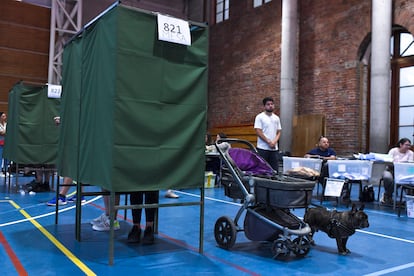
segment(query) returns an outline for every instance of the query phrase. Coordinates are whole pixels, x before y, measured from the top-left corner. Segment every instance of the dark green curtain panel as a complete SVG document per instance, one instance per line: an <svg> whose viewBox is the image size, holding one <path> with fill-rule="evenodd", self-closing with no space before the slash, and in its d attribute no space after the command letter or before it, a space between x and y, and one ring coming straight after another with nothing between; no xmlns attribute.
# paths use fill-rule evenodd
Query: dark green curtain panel
<svg viewBox="0 0 414 276"><path fill-rule="evenodd" d="M59 115L60 99L52 99L47 97L47 86L28 85L23 82L19 82L10 90L8 103L9 107L7 130L3 155L7 159L22 164L56 164L57 156L59 133L59 129L55 124L53 118Z"/></svg>
<svg viewBox="0 0 414 276"><path fill-rule="evenodd" d="M59 145L59 169L62 175L71 177L81 182L100 186L108 190L121 192L202 187L204 183L204 138L206 127L207 97L208 29L200 25L191 30L192 45L188 46L158 41L156 16L119 5L109 11L91 25L64 49L61 141Z"/></svg>
<svg viewBox="0 0 414 276"><path fill-rule="evenodd" d="M82 39L78 38L73 40L65 49L63 54L64 65L62 69L62 103L60 116L61 116L60 134L58 147L59 151L57 165L60 175L67 176L72 176L77 175L77 164L79 148L79 131L81 86L82 76Z"/></svg>

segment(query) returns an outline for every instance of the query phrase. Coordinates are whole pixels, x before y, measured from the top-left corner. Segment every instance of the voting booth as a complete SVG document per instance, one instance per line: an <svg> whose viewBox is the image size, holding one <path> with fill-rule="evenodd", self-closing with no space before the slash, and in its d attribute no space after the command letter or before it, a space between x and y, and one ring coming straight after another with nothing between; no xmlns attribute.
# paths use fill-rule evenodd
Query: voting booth
<svg viewBox="0 0 414 276"><path fill-rule="evenodd" d="M185 202L186 206L193 204L200 206L200 252L202 251L204 191L205 141L207 104L208 43L208 30L205 26L116 4L88 25L65 46L63 57L61 129L59 144L58 168L61 175L68 176L77 181L77 192L81 191L79 183L96 185L110 191L111 222L114 218L114 197L115 192L125 192L193 188L200 188L201 196L198 202ZM110 233L110 265L113 261L113 228ZM159 207L178 206L179 203L166 203ZM77 236L81 219L77 215ZM142 206L129 208L146 208Z"/></svg>
<svg viewBox="0 0 414 276"><path fill-rule="evenodd" d="M79 182L98 185L110 191L120 192L200 187L204 185L205 148L204 137L206 129L207 90L208 36L207 28L186 23L189 28L190 45L181 44L159 40L158 27L165 31L172 31L172 23L157 24L157 16L120 5L116 5L87 27L65 46L63 64L61 130L58 167L60 174L71 177ZM185 36L177 36L183 40Z"/></svg>
<svg viewBox="0 0 414 276"><path fill-rule="evenodd" d="M21 81L16 84L10 89L8 102L9 110L3 157L9 160L21 164L55 164L57 159L57 152L59 133L59 129L55 124L53 118L59 114L60 99L48 96L48 85L41 85L29 84Z"/></svg>

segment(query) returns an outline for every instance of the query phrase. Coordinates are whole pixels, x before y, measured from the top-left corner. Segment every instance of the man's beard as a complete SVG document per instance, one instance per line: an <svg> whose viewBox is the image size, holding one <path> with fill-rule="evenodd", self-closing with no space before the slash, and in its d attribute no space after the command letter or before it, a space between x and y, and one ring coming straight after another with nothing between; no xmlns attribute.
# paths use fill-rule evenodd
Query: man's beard
<svg viewBox="0 0 414 276"><path fill-rule="evenodd" d="M273 108L269 109L265 109L266 112L272 113L274 110Z"/></svg>

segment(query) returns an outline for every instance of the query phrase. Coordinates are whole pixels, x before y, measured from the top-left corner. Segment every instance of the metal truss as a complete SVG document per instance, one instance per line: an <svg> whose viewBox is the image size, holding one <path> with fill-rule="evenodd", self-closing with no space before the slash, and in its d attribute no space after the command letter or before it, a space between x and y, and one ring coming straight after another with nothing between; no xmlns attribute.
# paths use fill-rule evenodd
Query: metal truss
<svg viewBox="0 0 414 276"><path fill-rule="evenodd" d="M53 84L60 84L62 76L62 64L63 52L65 43L70 40L73 36L81 30L82 26L82 0L51 0L51 16L50 37L49 60L48 79L48 83Z"/></svg>

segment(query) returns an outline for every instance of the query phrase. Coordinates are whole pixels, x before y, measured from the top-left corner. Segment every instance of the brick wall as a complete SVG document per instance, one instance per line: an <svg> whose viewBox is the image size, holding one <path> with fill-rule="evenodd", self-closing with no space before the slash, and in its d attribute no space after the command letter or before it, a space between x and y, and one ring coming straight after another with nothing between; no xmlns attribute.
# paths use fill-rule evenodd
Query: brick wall
<svg viewBox="0 0 414 276"><path fill-rule="evenodd" d="M209 95L208 100L209 105L208 120L208 128L213 127L252 124L256 114L262 110L262 98L269 95L273 96L276 102L279 102L280 54L280 36L281 28L280 24L281 10L280 1L273 1L259 8L254 9L251 1L230 1L230 20L211 26L210 47ZM278 106L276 112L280 112Z"/></svg>
<svg viewBox="0 0 414 276"><path fill-rule="evenodd" d="M347 154L356 151L365 151L361 143L367 140L367 124L362 125L363 112L367 112L366 106L361 106L362 93L360 86L361 77L359 63L358 50L364 38L371 30L371 1L352 0L348 1L335 1L335 5L331 5L329 1L300 1L299 64L297 114L325 114L327 134L334 148L343 154Z"/></svg>
<svg viewBox="0 0 414 276"><path fill-rule="evenodd" d="M364 72L359 63L358 56L360 45L370 30L371 1L350 0L346 1L335 1L335 6L328 0L319 1L298 1L300 11L297 102L295 114L326 114L327 132L334 147L341 154L362 150L365 145L361 140L366 141L366 124L363 124L363 113L368 110L361 107L361 71ZM280 81L281 5L280 1L273 1L259 8L254 9L250 1L230 1L230 20L211 27L209 99L208 127L242 125L253 122L255 115L262 110L261 100L264 96L272 95L278 104L280 97ZM279 107L275 112L279 113Z"/></svg>
<svg viewBox="0 0 414 276"><path fill-rule="evenodd" d="M360 60L370 42L372 1L348 0L317 0L299 0L299 32L297 100L295 111L296 115L315 114L326 114L326 130L332 145L340 155L347 155L353 152L364 152L369 151L368 141L369 137L369 70ZM253 9L251 0L230 1L230 20L211 27L210 38L210 63L208 128L245 125L253 122L255 116L262 108L260 101L264 96L272 95L278 104L280 97L280 65L281 1L272 1L259 8ZM393 5L393 23L405 27L414 35L414 1L404 0L394 0ZM276 105L276 114L280 108Z"/></svg>

